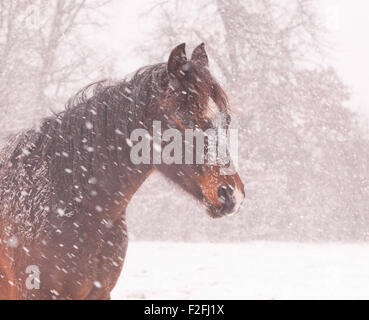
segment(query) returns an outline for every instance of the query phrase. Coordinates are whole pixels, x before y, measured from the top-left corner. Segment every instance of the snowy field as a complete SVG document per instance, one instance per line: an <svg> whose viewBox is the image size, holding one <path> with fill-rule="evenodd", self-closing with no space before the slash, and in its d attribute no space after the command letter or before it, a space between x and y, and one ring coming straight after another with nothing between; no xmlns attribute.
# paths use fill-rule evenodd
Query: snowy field
<svg viewBox="0 0 369 320"><path fill-rule="evenodd" d="M239 244L203 244L199 243L189 244L150 242L130 242L125 267L119 282L112 295L112 299L278 299L369 299L369 245L359 244L307 244L264 242L255 242Z"/></svg>

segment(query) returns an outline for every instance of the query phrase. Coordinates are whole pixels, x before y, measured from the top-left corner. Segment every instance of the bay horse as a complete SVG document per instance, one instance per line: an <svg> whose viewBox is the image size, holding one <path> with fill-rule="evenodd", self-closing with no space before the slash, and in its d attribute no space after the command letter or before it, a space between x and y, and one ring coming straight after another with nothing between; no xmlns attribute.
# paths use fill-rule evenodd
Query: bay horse
<svg viewBox="0 0 369 320"><path fill-rule="evenodd" d="M195 49L190 60L186 57L185 44L181 44L171 52L168 62L154 65L140 69L130 78L111 84L103 81L85 88L69 101L64 111L42 120L39 128L27 130L11 137L0 153L0 299L33 300L83 300L108 299L120 275L125 258L128 242L126 220L126 208L131 198L148 176L156 169L204 204L210 216L216 218L228 215L237 211L244 197L244 187L238 174L220 175L220 165L177 164L167 165L142 164L133 165L129 155L132 144L129 140L130 133L137 128L150 129L154 120L160 120L165 128L176 128L182 132L187 128L200 128L204 130L215 126L213 117L209 116L210 105L215 105L229 124L230 116L227 96L210 72L208 66L209 60L203 43ZM34 276L30 286L30 276Z"/></svg>

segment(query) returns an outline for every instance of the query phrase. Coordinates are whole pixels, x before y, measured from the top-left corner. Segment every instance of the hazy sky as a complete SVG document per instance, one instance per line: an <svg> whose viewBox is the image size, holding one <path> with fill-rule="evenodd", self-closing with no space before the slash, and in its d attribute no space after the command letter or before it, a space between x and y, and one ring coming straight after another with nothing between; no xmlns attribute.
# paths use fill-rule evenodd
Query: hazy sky
<svg viewBox="0 0 369 320"><path fill-rule="evenodd" d="M329 57L332 62L337 68L341 76L344 80L351 88L353 95L352 107L357 110L365 114L369 117L369 41L368 33L369 29L369 2L364 0L322 0L328 3L326 12L327 20L331 20L332 44L332 49ZM330 12L329 8L333 9Z"/></svg>
<svg viewBox="0 0 369 320"><path fill-rule="evenodd" d="M369 2L365 0L317 0L318 7L322 14L322 19L331 32L324 38L328 41L327 52L327 62L335 66L344 82L351 88L353 99L350 104L352 108L369 118L369 43L368 39L369 23ZM115 0L107 12L111 18L110 24L107 28L108 35L99 40L108 53L110 49L123 58L119 63L122 68L122 74L133 71L146 62L141 59L139 51L132 54L132 49L136 44L145 40L145 35L150 29L152 23L147 17L140 15L152 7L152 1L143 0L127 1Z"/></svg>

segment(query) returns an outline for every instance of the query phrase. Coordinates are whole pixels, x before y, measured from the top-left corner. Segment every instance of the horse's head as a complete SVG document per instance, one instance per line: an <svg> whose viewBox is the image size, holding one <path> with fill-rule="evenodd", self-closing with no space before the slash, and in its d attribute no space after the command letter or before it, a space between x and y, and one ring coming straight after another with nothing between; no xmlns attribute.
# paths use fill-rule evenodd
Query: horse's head
<svg viewBox="0 0 369 320"><path fill-rule="evenodd" d="M208 68L208 58L203 43L195 49L190 60L186 59L185 44L181 44L172 51L167 66L168 76L162 89L162 99L159 108L163 120L162 129L173 129L181 133L182 137L186 137L186 132L217 132L220 125L226 130L230 123L230 117L227 97L220 85L212 76ZM209 163L211 149L209 145L209 138L205 138L201 148L204 154L204 162L196 158L199 148L194 139L190 141L185 138L180 142L174 138L167 140L173 143L180 143L184 152L170 163L156 165L157 169L205 204L208 214L215 218L236 213L244 199L244 186L238 174L234 172L226 175L222 174L223 166L217 161ZM187 158L186 143L189 150L193 151L192 162ZM193 143L192 147L187 145Z"/></svg>

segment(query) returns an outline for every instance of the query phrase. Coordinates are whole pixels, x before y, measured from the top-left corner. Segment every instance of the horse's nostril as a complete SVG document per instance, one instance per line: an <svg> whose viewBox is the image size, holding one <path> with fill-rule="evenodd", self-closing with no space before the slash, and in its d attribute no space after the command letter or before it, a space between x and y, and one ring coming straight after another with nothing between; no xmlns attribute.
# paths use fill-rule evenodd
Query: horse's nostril
<svg viewBox="0 0 369 320"><path fill-rule="evenodd" d="M233 205L234 203L234 190L231 186L225 185L218 188L218 198L220 202L224 205Z"/></svg>

